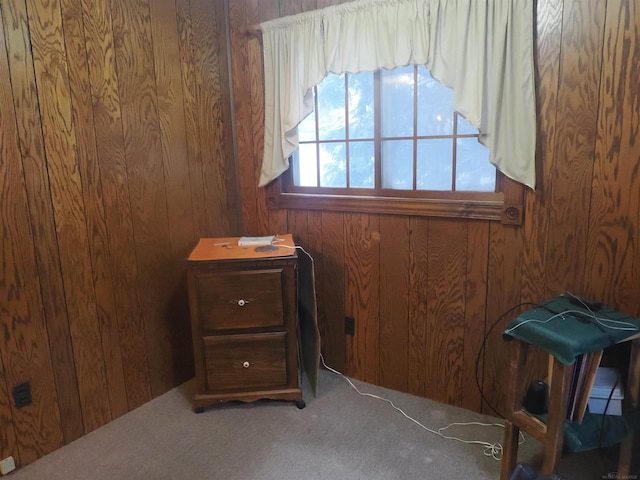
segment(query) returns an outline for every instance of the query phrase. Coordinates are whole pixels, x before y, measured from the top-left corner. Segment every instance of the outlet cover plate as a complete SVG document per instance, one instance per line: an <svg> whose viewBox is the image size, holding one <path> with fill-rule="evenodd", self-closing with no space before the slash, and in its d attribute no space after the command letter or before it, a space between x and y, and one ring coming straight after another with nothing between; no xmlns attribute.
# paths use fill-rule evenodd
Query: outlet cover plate
<svg viewBox="0 0 640 480"><path fill-rule="evenodd" d="M12 456L10 456L0 461L0 474L5 475L15 470L16 467L15 462Z"/></svg>

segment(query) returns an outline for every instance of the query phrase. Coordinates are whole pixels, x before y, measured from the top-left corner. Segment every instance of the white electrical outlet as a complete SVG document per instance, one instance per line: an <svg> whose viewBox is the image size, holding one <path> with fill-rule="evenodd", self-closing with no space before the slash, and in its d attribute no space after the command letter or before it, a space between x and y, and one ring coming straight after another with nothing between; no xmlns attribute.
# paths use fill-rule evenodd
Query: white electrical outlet
<svg viewBox="0 0 640 480"><path fill-rule="evenodd" d="M0 461L0 474L5 475L15 470L16 467L15 462L12 456L10 456Z"/></svg>

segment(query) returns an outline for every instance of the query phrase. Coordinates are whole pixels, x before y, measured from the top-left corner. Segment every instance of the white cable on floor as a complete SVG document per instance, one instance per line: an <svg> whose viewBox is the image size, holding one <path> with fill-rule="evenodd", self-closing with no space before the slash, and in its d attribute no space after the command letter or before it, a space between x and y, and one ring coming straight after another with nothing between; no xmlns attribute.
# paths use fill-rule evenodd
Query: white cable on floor
<svg viewBox="0 0 640 480"><path fill-rule="evenodd" d="M493 443L480 440L467 440L456 437L443 434L442 432L453 426L467 426L471 425L484 426L496 426L504 429L504 424L496 423L468 422L455 422L440 428L436 431L427 427L409 415L396 405L389 399L370 393L360 391L356 385L350 379L340 372L328 366L325 362L324 357L320 355L322 363L325 368L341 377L360 395L369 397L386 402L406 418L425 430L446 439L458 441L467 444L477 444L484 447L483 454L492 458L498 461L502 459L502 446L499 442ZM519 444L522 444L526 441L521 431Z"/></svg>
<svg viewBox="0 0 640 480"><path fill-rule="evenodd" d="M468 426L472 425L481 426L494 426L504 428L504 424L496 423L468 422L455 422L440 428L436 431L427 427L409 415L400 408L395 405L391 400L371 393L361 392L353 382L346 376L340 372L328 366L325 362L324 358L321 353L320 358L324 367L328 370L341 377L360 395L369 397L386 402L406 418L417 425L421 428L444 439L453 440L467 444L476 444L484 447L483 454L494 459L500 461L502 458L503 448L500 442L492 443L480 440L467 440L456 437L443 434L442 432L454 426ZM315 259L302 247L297 244L293 247L286 245L277 245L280 247L284 247L301 250L308 256L313 264ZM523 444L525 439L521 431L519 433L520 439L519 444ZM275 242L283 241L276 236Z"/></svg>

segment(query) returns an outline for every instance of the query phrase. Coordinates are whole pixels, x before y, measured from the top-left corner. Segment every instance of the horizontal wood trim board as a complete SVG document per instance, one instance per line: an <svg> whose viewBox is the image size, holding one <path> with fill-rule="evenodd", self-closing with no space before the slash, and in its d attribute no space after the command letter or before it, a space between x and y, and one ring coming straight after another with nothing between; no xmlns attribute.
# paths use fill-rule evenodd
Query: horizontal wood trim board
<svg viewBox="0 0 640 480"><path fill-rule="evenodd" d="M501 221L503 206L502 200L482 201L477 201L438 199L413 199L409 200L401 198L361 197L339 196L282 193L278 199L274 199L273 206L280 208L370 213L385 214L399 214L434 217L454 217L458 218Z"/></svg>

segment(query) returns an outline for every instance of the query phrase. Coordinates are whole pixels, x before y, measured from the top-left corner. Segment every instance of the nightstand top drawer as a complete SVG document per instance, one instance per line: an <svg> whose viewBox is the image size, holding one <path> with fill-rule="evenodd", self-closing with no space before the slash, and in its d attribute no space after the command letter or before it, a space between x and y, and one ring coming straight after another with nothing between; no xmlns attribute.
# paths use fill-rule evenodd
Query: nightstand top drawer
<svg viewBox="0 0 640 480"><path fill-rule="evenodd" d="M193 263L211 261L253 259L259 259L277 257L296 257L296 251L292 236L291 234L276 235L271 246L275 249L266 249L269 251L261 251L262 248L255 246L241 246L237 244L240 237L210 238L201 238L188 257L188 263Z"/></svg>
<svg viewBox="0 0 640 480"><path fill-rule="evenodd" d="M218 273L202 273L195 276L195 283L199 314L199 324L202 331L231 330L253 328L284 327L283 304L283 269L268 269L267 270L245 271Z"/></svg>

